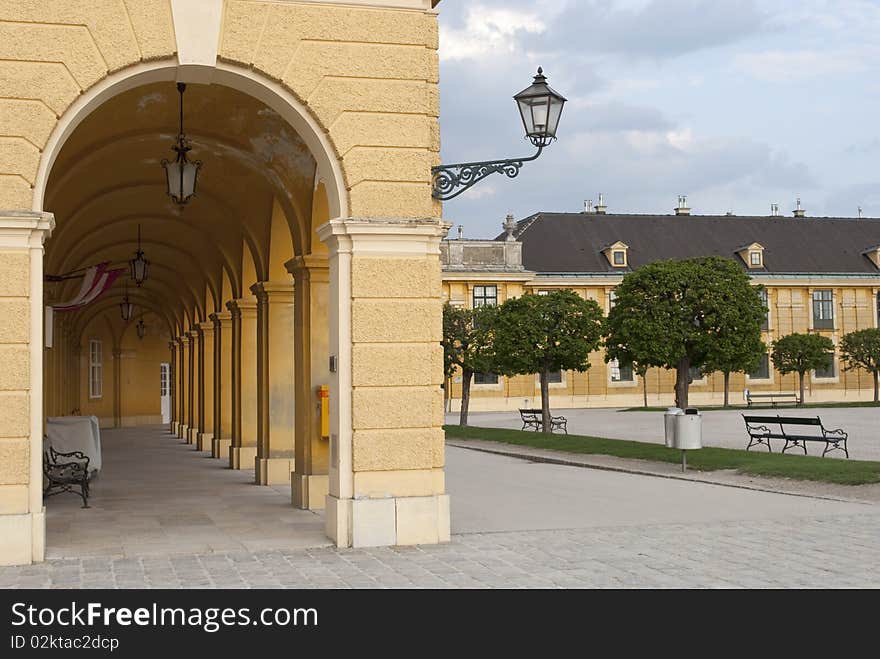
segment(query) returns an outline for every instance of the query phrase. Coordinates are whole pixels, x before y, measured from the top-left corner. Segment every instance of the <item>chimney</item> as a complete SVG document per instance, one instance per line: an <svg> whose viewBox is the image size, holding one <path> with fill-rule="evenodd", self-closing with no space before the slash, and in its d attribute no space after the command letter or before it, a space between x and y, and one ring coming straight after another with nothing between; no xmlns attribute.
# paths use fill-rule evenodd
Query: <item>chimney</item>
<svg viewBox="0 0 880 659"><path fill-rule="evenodd" d="M598 203L595 208L595 214L606 214L607 208L604 203L603 194L599 192L598 199Z"/></svg>
<svg viewBox="0 0 880 659"><path fill-rule="evenodd" d="M797 218L804 218L806 213L805 209L802 209L801 204L801 200L799 196L796 201L797 207L793 212L793 216Z"/></svg>
<svg viewBox="0 0 880 659"><path fill-rule="evenodd" d="M687 199L686 195L678 195L678 205L675 211L675 215L680 216L690 216L690 209L687 205Z"/></svg>
<svg viewBox="0 0 880 659"><path fill-rule="evenodd" d="M516 222L513 214L508 214L503 224L503 228L507 234L506 241L515 241L514 233L516 229Z"/></svg>
<svg viewBox="0 0 880 659"><path fill-rule="evenodd" d="M461 240L463 236L463 226L461 225L459 225L457 229L458 233L458 239Z"/></svg>
<svg viewBox="0 0 880 659"><path fill-rule="evenodd" d="M584 205L584 214L591 214L593 211L593 200L591 199L589 200L585 200Z"/></svg>
<svg viewBox="0 0 880 659"><path fill-rule="evenodd" d="M771 216L774 217L778 217L779 215L779 205L775 203L771 203Z"/></svg>
<svg viewBox="0 0 880 659"><path fill-rule="evenodd" d="M863 208L860 206L858 206L858 218L860 218L860 220L863 216Z"/></svg>

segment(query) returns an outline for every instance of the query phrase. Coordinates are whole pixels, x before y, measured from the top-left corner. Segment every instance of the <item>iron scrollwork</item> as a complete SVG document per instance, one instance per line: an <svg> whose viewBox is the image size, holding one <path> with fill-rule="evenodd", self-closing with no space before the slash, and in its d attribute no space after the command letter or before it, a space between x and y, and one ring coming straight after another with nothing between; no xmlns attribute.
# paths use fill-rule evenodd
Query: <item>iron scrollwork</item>
<svg viewBox="0 0 880 659"><path fill-rule="evenodd" d="M536 160L542 153L544 147L539 147L537 152L534 156L526 158L512 159L443 165L432 168L432 196L439 201L448 201L458 196L480 181L494 173L500 173L512 179L518 175L524 163Z"/></svg>

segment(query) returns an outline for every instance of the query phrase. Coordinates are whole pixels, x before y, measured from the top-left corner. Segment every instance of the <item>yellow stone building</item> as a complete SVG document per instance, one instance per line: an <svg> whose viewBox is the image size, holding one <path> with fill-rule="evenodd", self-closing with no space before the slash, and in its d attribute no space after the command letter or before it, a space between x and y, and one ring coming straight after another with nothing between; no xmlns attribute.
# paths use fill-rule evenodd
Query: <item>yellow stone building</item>
<svg viewBox="0 0 880 659"><path fill-rule="evenodd" d="M41 469L45 417L71 414L96 415L106 427L161 422L164 414L174 432L237 469L253 471L257 484L290 483L294 506L325 509L327 535L340 546L436 543L449 538L449 501L445 494L439 244L447 228L431 192L431 167L439 163L437 0L0 0L0 353L0 565L43 560L46 542ZM182 103L191 159L201 161L196 195L183 207L168 197L162 159L174 157ZM79 302L94 266L123 270L139 249L150 263L147 281L137 287L125 272L91 303L62 311L66 302ZM319 387L329 387L329 430L322 433ZM125 322L119 308L127 295L135 314Z"/></svg>
<svg viewBox="0 0 880 659"><path fill-rule="evenodd" d="M596 301L607 314L614 302L614 290L627 272L651 261L714 255L736 259L756 283L764 286L768 311L762 340L769 346L773 340L794 332L817 332L828 336L836 347L826 370L807 374L806 402L874 400L872 374L861 370L846 370L838 349L843 334L880 325L880 218L809 218L800 207L789 218L774 213L766 217L696 216L681 204L672 215L640 215L608 214L605 205L580 213L538 213L519 222L508 216L504 232L494 240L444 240L442 246L444 300L454 305L472 307L485 304L499 304L514 296L567 288ZM645 390L649 406L668 406L674 402L675 371L651 368L642 379L623 364L606 364L603 352L592 353L588 371L555 373L551 385L551 408L643 406ZM477 374L471 387L470 411L511 410L540 405L539 376L500 377L493 374ZM775 371L768 353L754 374L730 374L730 402L745 403L745 390L757 393L798 391L797 374L782 375ZM694 406L723 404L723 374L693 372L689 400ZM449 382L448 410L458 411L461 397L460 377Z"/></svg>

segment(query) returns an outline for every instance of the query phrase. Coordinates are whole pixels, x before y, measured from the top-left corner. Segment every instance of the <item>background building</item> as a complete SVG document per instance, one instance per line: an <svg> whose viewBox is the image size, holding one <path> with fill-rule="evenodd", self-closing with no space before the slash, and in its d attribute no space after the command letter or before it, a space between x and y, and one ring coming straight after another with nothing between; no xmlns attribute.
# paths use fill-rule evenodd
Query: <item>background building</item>
<svg viewBox="0 0 880 659"><path fill-rule="evenodd" d="M614 290L626 273L653 261L718 255L736 259L756 284L764 285L768 312L763 335L766 344L793 332L817 332L828 336L837 347L843 335L858 329L877 327L880 308L880 220L871 218L808 218L800 208L791 216L694 216L681 201L674 215L607 214L603 205L580 213L539 213L515 223L509 217L504 232L494 240L447 240L442 243L444 297L452 304L468 307L502 303L509 297L569 288L598 303L607 313L614 304ZM558 372L550 386L552 408L642 406L643 386L647 386L649 405L668 405L674 401L674 371L650 368L644 382L628 368L613 362L606 364L600 351L590 357L591 368L584 373ZM540 394L538 376L499 377L492 374L477 374L472 387L470 410L514 409L537 404ZM844 370L837 350L825 370L808 374L806 401L873 400L873 385L869 372ZM779 375L768 355L753 374L731 374L731 402L744 401L744 391L797 391L797 374ZM695 368L689 401L696 406L723 403L723 374L703 374ZM460 383L453 380L450 392L452 410L460 399Z"/></svg>

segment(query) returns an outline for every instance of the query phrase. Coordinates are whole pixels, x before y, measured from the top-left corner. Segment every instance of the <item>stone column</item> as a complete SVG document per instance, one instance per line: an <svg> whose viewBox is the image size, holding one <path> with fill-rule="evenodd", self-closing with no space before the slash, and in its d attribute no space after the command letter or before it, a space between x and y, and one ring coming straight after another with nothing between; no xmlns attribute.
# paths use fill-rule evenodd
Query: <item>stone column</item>
<svg viewBox="0 0 880 659"><path fill-rule="evenodd" d="M233 312L233 320L238 319L238 336L233 347L239 356L240 375L237 383L238 391L233 392L238 401L239 419L233 423L237 426L237 436L233 435L229 456L230 468L240 470L250 470L254 468L257 451L257 323L256 300L248 298L240 298L229 303L237 312Z"/></svg>
<svg viewBox="0 0 880 659"><path fill-rule="evenodd" d="M214 345L215 341L213 321L209 321L199 325L200 339L200 363L202 379L202 386L200 398L201 417L201 424L197 439L197 450L202 451L211 450L214 433L214 426L215 416L214 412L215 396L214 391L215 377L214 373L215 361L215 350Z"/></svg>
<svg viewBox="0 0 880 659"><path fill-rule="evenodd" d="M293 259L285 264L288 270L294 277L294 361L295 383L295 467L292 479L292 500L295 507L305 509L323 509L329 489L328 463L329 459L329 439L323 438L321 433L320 402L317 391L319 386L330 384L329 356L330 352L329 304L329 263L326 257L308 255Z"/></svg>
<svg viewBox="0 0 880 659"><path fill-rule="evenodd" d="M170 432L177 435L177 429L179 424L178 415L178 389L176 381L177 371L177 343L172 339L168 344L170 354L169 371L169 383L171 398Z"/></svg>
<svg viewBox="0 0 880 659"><path fill-rule="evenodd" d="M190 341L190 361L192 369L190 379L191 386L190 397L191 411L187 439L188 444L196 445L198 435L202 428L201 403L203 388L203 376L201 358L201 337L197 324L188 334Z"/></svg>
<svg viewBox="0 0 880 659"><path fill-rule="evenodd" d="M178 426L178 437L186 439L189 426L189 375L191 368L189 356L189 341L185 334L177 338L180 368L179 380L180 384L180 422Z"/></svg>
<svg viewBox="0 0 880 659"><path fill-rule="evenodd" d="M318 236L330 247L330 353L337 365L330 379L330 444L329 485L325 515L327 535L340 546L367 546L431 544L450 540L449 499L445 492L441 338L442 330L441 275L438 243L449 227L438 220L347 220L333 220L318 228Z"/></svg>
<svg viewBox="0 0 880 659"><path fill-rule="evenodd" d="M122 351L120 347L114 346L112 353L113 375L113 398L114 426L117 428L122 428Z"/></svg>
<svg viewBox="0 0 880 659"><path fill-rule="evenodd" d="M232 367L233 363L232 338L232 315L229 311L212 314L211 318L214 324L215 358L215 409L214 436L212 442L212 457L217 458L228 459L232 438L232 424L233 384Z"/></svg>
<svg viewBox="0 0 880 659"><path fill-rule="evenodd" d="M4 366L0 371L0 511L0 565L20 565L43 561L45 553L45 510L42 497L43 477L42 473L43 397L43 325L44 311L43 288L43 243L54 227L54 217L48 213L34 212L0 211L0 362Z"/></svg>
<svg viewBox="0 0 880 659"><path fill-rule="evenodd" d="M293 348L294 330L294 295L292 282L261 282L254 285L251 289L257 299L258 353L258 435L255 482L260 485L289 485L294 464L294 352Z"/></svg>

